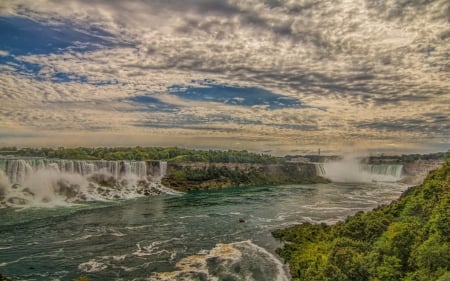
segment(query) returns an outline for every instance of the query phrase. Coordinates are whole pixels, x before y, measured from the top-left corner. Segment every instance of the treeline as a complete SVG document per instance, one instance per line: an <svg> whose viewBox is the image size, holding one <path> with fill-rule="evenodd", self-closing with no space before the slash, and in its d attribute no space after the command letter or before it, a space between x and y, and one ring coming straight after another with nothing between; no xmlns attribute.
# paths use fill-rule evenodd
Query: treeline
<svg viewBox="0 0 450 281"><path fill-rule="evenodd" d="M319 225L305 224L284 230L275 231L272 235L287 243L277 252L289 263L293 280L324 281L328 280L351 281L443 281L450 280L450 157L446 161L443 167L430 173L422 186L410 188L399 200L366 213L360 212L341 223L331 226L323 224Z"/></svg>
<svg viewBox="0 0 450 281"><path fill-rule="evenodd" d="M370 156L368 160L370 164L371 163L387 163L385 162L394 163L408 163L413 162L419 160L441 160L445 159L449 154L450 156L450 152L436 152L438 153L422 154L414 154L386 156Z"/></svg>
<svg viewBox="0 0 450 281"><path fill-rule="evenodd" d="M245 150L241 151L229 150L225 151L215 150L195 150L173 147L164 148L160 147L117 147L111 148L107 147L87 148L82 147L74 148L22 148L18 149L14 147L5 147L0 149L0 153L6 155L10 155L26 157L37 157L67 159L94 160L161 160L177 162L192 162L235 163L276 163L283 162L283 159L264 154L251 153Z"/></svg>

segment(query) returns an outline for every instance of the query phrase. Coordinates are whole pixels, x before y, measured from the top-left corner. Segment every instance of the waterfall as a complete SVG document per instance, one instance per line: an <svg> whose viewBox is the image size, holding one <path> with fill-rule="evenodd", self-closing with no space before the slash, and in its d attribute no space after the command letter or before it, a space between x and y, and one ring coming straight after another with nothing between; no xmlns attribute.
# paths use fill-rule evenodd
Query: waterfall
<svg viewBox="0 0 450 281"><path fill-rule="evenodd" d="M134 161L130 163L131 165L131 170L140 178L145 178L147 175L147 167L145 162L143 161Z"/></svg>
<svg viewBox="0 0 450 281"><path fill-rule="evenodd" d="M24 181L27 175L31 174L33 170L32 166L26 161L24 160L15 160L13 161L6 161L5 170L5 172L9 178L9 180L13 183L20 183Z"/></svg>
<svg viewBox="0 0 450 281"><path fill-rule="evenodd" d="M324 163L315 163L316 173L319 176L325 177L326 173L324 166Z"/></svg>
<svg viewBox="0 0 450 281"><path fill-rule="evenodd" d="M161 185L160 179L167 173L167 162L161 161L131 161L125 160L117 161L95 160L72 160L50 159L0 159L0 208L7 207L18 207L33 206L44 207L91 201L124 199L161 194L178 194L172 190Z"/></svg>
<svg viewBox="0 0 450 281"><path fill-rule="evenodd" d="M385 176L389 176L400 179L402 172L403 165L396 165L380 164L372 165L374 164L369 164L367 165L361 165L361 169L370 173L371 174L373 174Z"/></svg>
<svg viewBox="0 0 450 281"><path fill-rule="evenodd" d="M340 161L324 163L316 163L315 166L317 175L324 177L337 182L359 182L382 181L398 181L402 178L403 165L383 164L364 164L360 163L355 159L345 159Z"/></svg>
<svg viewBox="0 0 450 281"><path fill-rule="evenodd" d="M167 162L161 161L159 162L160 166L159 164L160 168L159 166L160 170L160 177L164 177L166 175L167 171Z"/></svg>
<svg viewBox="0 0 450 281"><path fill-rule="evenodd" d="M144 161L124 161L88 160L81 160L37 159L5 159L0 167L8 177L11 183L22 183L28 175L29 175L40 170L49 170L62 173L77 174L83 176L88 176L97 173L107 173L111 175L116 179L128 177L136 177L140 179L145 179L147 176L147 163ZM165 175L167 164L166 162L160 162L161 175Z"/></svg>

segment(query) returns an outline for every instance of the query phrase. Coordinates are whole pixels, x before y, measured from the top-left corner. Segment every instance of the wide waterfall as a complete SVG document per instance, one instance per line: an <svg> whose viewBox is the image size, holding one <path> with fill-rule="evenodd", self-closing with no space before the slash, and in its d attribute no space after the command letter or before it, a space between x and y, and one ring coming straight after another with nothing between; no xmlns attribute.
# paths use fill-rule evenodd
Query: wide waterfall
<svg viewBox="0 0 450 281"><path fill-rule="evenodd" d="M49 159L6 159L0 168L6 173L11 183L21 183L25 180L27 176L40 170L52 170L63 173L76 174L86 176L101 172L110 174L116 180L133 176L143 180L149 176L160 177L165 175L167 167L167 163L162 161L127 161L123 160L119 161L93 160L71 160Z"/></svg>
<svg viewBox="0 0 450 281"><path fill-rule="evenodd" d="M361 164L361 170L364 171L368 172L371 174L391 177L395 179L400 179L402 174L403 166L404 165L396 164Z"/></svg>
<svg viewBox="0 0 450 281"><path fill-rule="evenodd" d="M370 164L360 163L357 159L351 158L347 158L340 161L323 163L316 163L316 171L317 175L324 177L336 182L371 182L376 181L395 182L401 180L402 175L403 165L397 164Z"/></svg>
<svg viewBox="0 0 450 281"><path fill-rule="evenodd" d="M0 159L0 206L9 206L38 205L52 203L58 204L63 203L130 198L138 196L145 196L163 193L170 193L171 191L161 185L160 180L166 173L168 163L161 161L134 161L78 160L44 159Z"/></svg>

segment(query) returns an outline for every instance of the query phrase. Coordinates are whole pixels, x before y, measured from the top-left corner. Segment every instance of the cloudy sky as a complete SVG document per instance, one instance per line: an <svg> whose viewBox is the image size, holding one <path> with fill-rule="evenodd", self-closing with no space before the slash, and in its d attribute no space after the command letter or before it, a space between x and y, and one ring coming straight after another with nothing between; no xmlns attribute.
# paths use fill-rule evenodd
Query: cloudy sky
<svg viewBox="0 0 450 281"><path fill-rule="evenodd" d="M389 151L440 151L450 149L450 5L448 0L144 0L137 1L103 0L52 1L48 0L0 0L0 145L35 146L154 146L176 146L199 148L248 149L276 154L313 152L319 148L327 152L350 150Z"/></svg>

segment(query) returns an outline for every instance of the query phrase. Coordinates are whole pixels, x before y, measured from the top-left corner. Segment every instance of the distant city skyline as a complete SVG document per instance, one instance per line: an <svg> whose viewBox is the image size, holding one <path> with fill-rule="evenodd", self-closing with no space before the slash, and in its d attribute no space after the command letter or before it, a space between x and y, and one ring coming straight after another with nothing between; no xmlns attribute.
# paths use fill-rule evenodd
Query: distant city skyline
<svg viewBox="0 0 450 281"><path fill-rule="evenodd" d="M200 149L242 149L279 155L289 154L342 153L402 153L447 151L450 146L450 5L447 0L421 1L373 1L367 0L347 1L235 0L133 1L105 0L83 1L18 0L0 2L0 140L0 146L36 147L113 146L176 146Z"/></svg>

